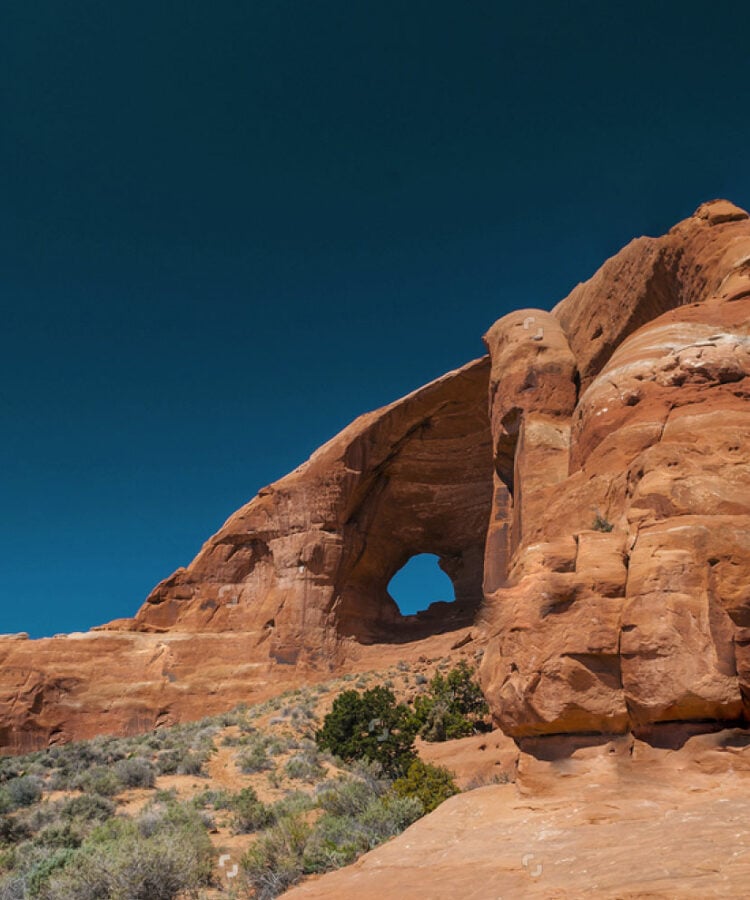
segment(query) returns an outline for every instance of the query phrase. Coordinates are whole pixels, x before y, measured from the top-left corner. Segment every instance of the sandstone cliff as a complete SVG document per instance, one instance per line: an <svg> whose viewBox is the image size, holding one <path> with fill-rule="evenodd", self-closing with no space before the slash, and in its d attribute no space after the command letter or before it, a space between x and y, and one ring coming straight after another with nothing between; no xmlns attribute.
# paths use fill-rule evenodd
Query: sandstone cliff
<svg viewBox="0 0 750 900"><path fill-rule="evenodd" d="M747 718L750 675L750 463L748 459L750 346L750 219L727 201L713 201L662 237L636 239L550 312L526 309L502 318L485 336L489 354L389 405L359 418L290 475L260 492L209 540L193 562L158 585L133 620L120 620L86 635L36 641L0 639L0 745L13 751L100 732L140 730L217 709L334 668L371 665L375 654L409 654L467 625L485 650L481 676L496 722L517 738L568 732L647 733L662 723L699 720L731 722ZM404 620L386 590L390 578L413 554L435 552L455 586L457 601Z"/></svg>

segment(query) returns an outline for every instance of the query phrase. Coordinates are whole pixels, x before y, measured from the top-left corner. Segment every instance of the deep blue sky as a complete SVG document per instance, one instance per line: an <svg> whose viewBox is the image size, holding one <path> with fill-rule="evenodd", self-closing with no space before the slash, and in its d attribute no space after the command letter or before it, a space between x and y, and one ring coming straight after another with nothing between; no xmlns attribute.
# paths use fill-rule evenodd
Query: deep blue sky
<svg viewBox="0 0 750 900"><path fill-rule="evenodd" d="M1 631L27 630L36 635L83 628L135 611L154 584L190 558L235 508L296 465L358 413L379 406L483 352L480 336L498 316L520 305L550 307L633 235L661 232L706 199L723 195L750 206L748 4L671 2L347 2L266 0L100 3L9 0L0 13L0 377Z"/></svg>

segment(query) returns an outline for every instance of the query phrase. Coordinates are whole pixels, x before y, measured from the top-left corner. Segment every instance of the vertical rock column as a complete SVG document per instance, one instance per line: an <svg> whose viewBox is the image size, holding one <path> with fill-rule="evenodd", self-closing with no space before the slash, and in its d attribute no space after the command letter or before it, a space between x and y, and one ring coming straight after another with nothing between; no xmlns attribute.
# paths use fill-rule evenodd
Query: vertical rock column
<svg viewBox="0 0 750 900"><path fill-rule="evenodd" d="M567 478L569 461L570 417L577 398L577 374L575 361L559 322L548 313L538 310L522 310L504 317L494 324L484 337L491 356L489 403L494 465L494 502L487 542L485 577L485 593L491 593L505 584L513 556L520 546L539 539L539 524L549 490Z"/></svg>
<svg viewBox="0 0 750 900"><path fill-rule="evenodd" d="M484 619L489 639L480 675L495 718L508 733L518 736L569 731L625 730L627 715L620 679L618 652L620 607L626 576L621 535L598 534L575 527L571 512L549 515L568 483L571 418L577 402L578 376L575 360L559 322L548 313L528 309L499 319L485 337L491 355L490 410L494 457L495 499L487 542ZM579 557L586 563L583 576L578 570Z"/></svg>

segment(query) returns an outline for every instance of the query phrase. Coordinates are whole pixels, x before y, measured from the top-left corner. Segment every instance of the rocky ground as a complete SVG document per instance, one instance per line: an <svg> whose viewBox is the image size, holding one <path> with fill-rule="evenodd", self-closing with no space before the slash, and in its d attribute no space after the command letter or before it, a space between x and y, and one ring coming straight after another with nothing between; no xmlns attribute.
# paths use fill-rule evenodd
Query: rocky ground
<svg viewBox="0 0 750 900"><path fill-rule="evenodd" d="M350 867L311 880L288 893L289 900L309 900L356 897L365 900L385 897L482 900L517 898L666 898L745 897L750 869L750 733L731 731L690 738L680 749L656 748L626 738L576 750L569 758L557 757L560 747L536 757L520 754L517 782L483 787L454 797L398 837L370 853Z"/></svg>
<svg viewBox="0 0 750 900"><path fill-rule="evenodd" d="M349 866L311 876L286 894L291 898L476 898L526 898L745 897L750 863L750 732L737 729L700 733L676 725L643 739L552 736L517 742L497 731L442 743L417 742L420 756L426 761L450 768L462 792ZM4 817L35 823L34 841L41 842L47 859L55 859L70 832L59 833L60 812L73 799L101 791L114 806L114 817L142 824L168 808L198 810L211 847L212 882L198 889L203 900L254 897L242 874L242 861L263 830L241 830L231 801L250 786L268 809L296 805L312 823L320 813L313 805L322 785L350 775L315 749L310 738L341 690L386 685L402 700L414 700L435 671L449 669L459 657L475 663L471 641L449 655L395 662L382 671L351 673L327 683L288 691L251 708L113 743L114 756L149 758L157 773L152 785L115 789L89 784L95 765L85 763L86 742L59 751L81 756L80 779L62 784L55 766L39 767L45 753L4 762L35 778L42 772L44 794L33 804ZM20 853L5 830L0 853L0 865L10 878L14 853ZM200 758L192 773L165 771L164 759L175 752L188 770L192 756ZM46 896L0 889L1 898ZM100 748L108 745L101 738L89 743Z"/></svg>
<svg viewBox="0 0 750 900"><path fill-rule="evenodd" d="M94 867L104 868L126 851L132 863L129 872L152 865L156 881L167 880L166 872L202 861L194 880L195 891L203 898L255 897L244 873L243 861L249 849L275 824L295 817L312 826L326 811L317 803L322 789L364 781L358 773L317 748L313 736L338 695L346 689L364 690L380 685L391 689L399 701L411 702L426 690L433 674L450 670L458 659L475 662L471 641L450 655L426 657L412 663L400 659L381 671L350 673L328 682L286 691L259 703L186 725L161 728L127 738L100 737L0 761L0 899L8 900L37 896L46 900L90 900L103 895L101 885L81 877L72 886L54 881L80 847L99 844ZM459 787L468 789L513 778L516 754L490 733L440 745L418 742L421 756L440 765L450 756ZM370 847L404 828L406 822L384 816L369 834ZM116 900L153 900L198 895L189 891L129 894L127 885ZM360 849L333 860L323 851L319 871L357 857ZM366 802L386 789L389 783L367 782ZM250 789L257 801L241 804ZM408 809L408 822L423 813ZM339 822L345 832L349 819Z"/></svg>

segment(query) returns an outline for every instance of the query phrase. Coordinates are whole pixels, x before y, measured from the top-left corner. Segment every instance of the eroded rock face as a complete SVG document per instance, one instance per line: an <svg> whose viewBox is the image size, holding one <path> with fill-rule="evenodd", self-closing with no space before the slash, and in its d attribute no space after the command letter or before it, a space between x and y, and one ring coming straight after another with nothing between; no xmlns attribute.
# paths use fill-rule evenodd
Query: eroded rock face
<svg viewBox="0 0 750 900"><path fill-rule="evenodd" d="M517 436L512 477L506 463L495 456L496 497L504 484L512 496L507 515L494 517L488 534L488 557L497 533L507 531L506 582L489 582L486 613L490 638L482 669L484 684L498 724L515 736L567 732L643 730L658 722L713 720L731 722L747 715L747 623L750 610L750 407L750 224L743 212L724 202L707 205L663 238L635 241L553 311L568 336L581 388L576 399L531 377L552 358L569 360L557 329L536 312L544 332L515 353L510 398L504 374L509 344L518 340L518 316L501 319L486 336L492 358L491 417L495 447L508 443L507 407L520 410L512 425ZM542 435L532 442L540 463L526 457L527 434ZM569 382L569 361L561 379Z"/></svg>
<svg viewBox="0 0 750 900"><path fill-rule="evenodd" d="M486 392L489 361L485 358L447 375L386 408L359 418L292 474L264 490L237 513L211 538L188 568L175 573L153 591L131 625L137 630L252 631L267 634L270 655L283 662L335 655L342 637L364 642L402 640L471 623L482 601L482 572L485 536L490 512L492 474ZM454 584L456 600L442 615L436 628L434 612L404 619L386 590L390 579L414 554L433 552Z"/></svg>
<svg viewBox="0 0 750 900"><path fill-rule="evenodd" d="M645 733L662 722L746 720L750 687L750 334L750 220L727 201L714 201L661 237L636 239L550 312L523 309L496 322L485 337L490 357L470 363L382 409L358 418L294 472L264 490L231 517L191 563L158 585L134 618L111 623L88 635L38 641L0 640L0 746L17 750L101 732L135 731L216 711L286 685L360 664L370 668L394 646L404 659L435 636L471 626L474 642L486 645L481 676L495 719L507 733L519 738L576 732ZM456 604L437 604L420 616L403 618L386 591L390 578L411 556L434 552L455 586Z"/></svg>
<svg viewBox="0 0 750 900"><path fill-rule="evenodd" d="M76 737L138 731L216 712L346 668L375 669L393 646L396 659L423 652L425 639L472 624L481 604L484 545L492 497L491 439L486 404L489 359L483 358L445 376L387 407L360 417L291 474L272 485L233 515L186 569L180 569L155 588L134 619L114 621L91 634L35 641L0 640L0 746L17 752ZM387 590L391 577L413 554L433 552L454 585L456 602L436 604L416 616L402 617ZM447 653L454 640L448 637L440 652Z"/></svg>

